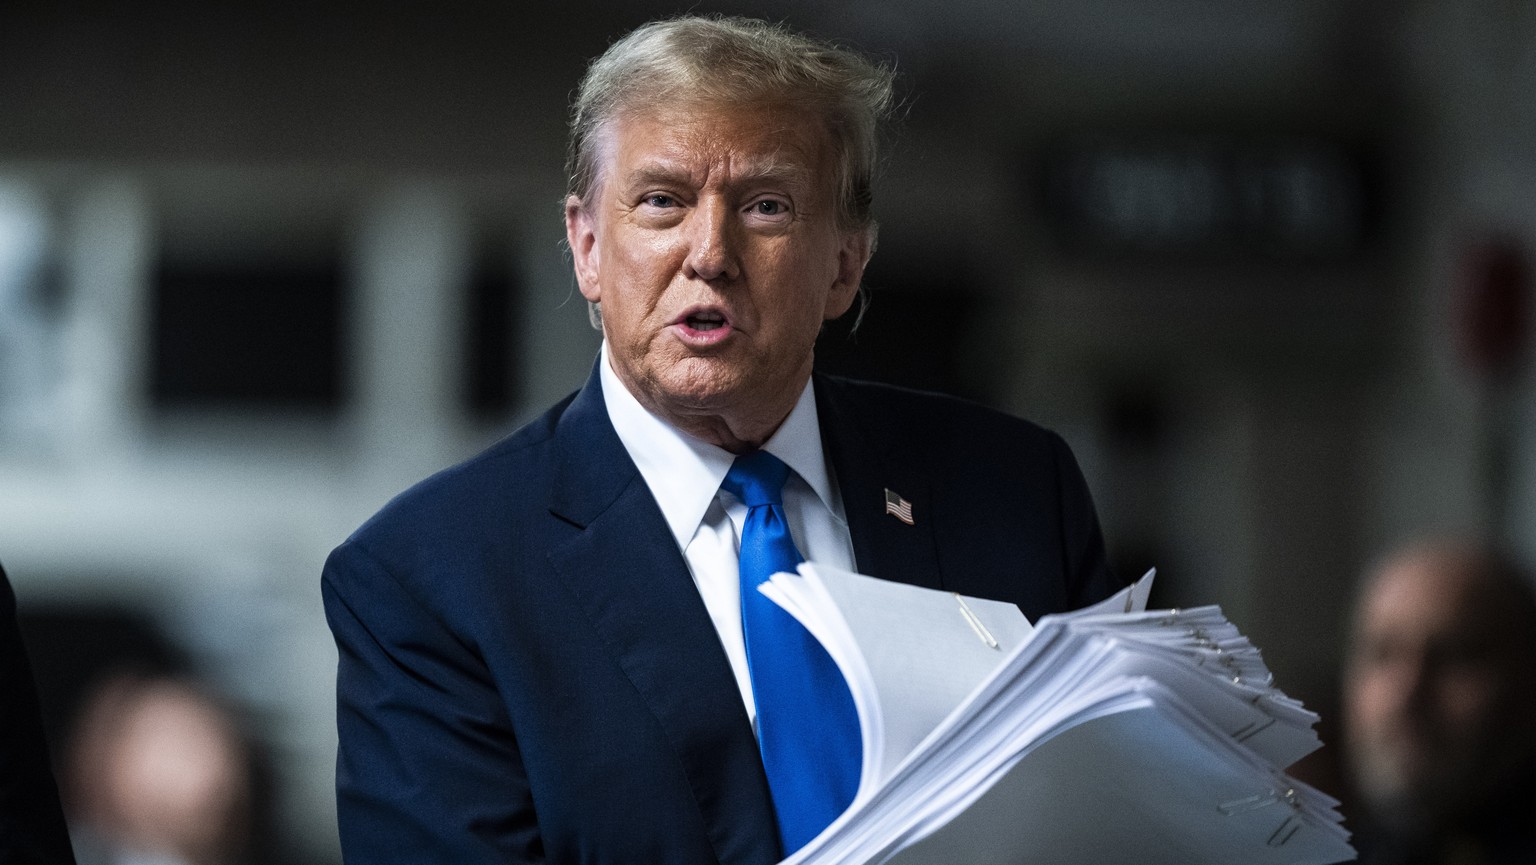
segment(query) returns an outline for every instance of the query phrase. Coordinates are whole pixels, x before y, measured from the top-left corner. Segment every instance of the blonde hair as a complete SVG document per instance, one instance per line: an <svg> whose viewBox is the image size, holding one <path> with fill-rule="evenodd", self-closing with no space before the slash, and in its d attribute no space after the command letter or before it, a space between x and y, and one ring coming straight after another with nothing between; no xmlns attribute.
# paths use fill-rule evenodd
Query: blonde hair
<svg viewBox="0 0 1536 865"><path fill-rule="evenodd" d="M627 113L657 106L699 104L718 106L761 104L786 106L822 117L834 145L838 220L842 228L874 230L871 206L879 127L891 110L894 72L850 50L794 32L783 25L741 17L687 16L644 24L615 43L589 66L573 102L567 161L568 193L585 202L599 178L601 141L605 127Z"/></svg>

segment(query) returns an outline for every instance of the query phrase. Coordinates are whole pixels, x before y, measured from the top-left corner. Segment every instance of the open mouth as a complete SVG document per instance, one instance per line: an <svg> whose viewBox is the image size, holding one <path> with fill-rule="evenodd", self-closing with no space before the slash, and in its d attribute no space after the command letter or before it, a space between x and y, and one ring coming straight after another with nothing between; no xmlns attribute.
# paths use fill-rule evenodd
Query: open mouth
<svg viewBox="0 0 1536 865"><path fill-rule="evenodd" d="M704 312L687 315L684 321L689 328L700 331L712 331L725 326L725 317L716 313Z"/></svg>

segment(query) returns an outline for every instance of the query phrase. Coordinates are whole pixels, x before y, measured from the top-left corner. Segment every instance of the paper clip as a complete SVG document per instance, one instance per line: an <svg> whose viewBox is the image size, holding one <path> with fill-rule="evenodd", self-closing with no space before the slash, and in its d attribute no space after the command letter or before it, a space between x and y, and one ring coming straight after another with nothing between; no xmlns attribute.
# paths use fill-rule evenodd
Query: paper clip
<svg viewBox="0 0 1536 865"><path fill-rule="evenodd" d="M1282 793L1272 790L1217 805L1217 810L1224 816L1232 816L1264 808L1282 801L1291 806L1291 811L1269 837L1265 843L1270 847L1280 847L1287 843L1303 828L1304 822L1299 815L1300 805L1294 789L1287 789Z"/></svg>
<svg viewBox="0 0 1536 865"><path fill-rule="evenodd" d="M1266 792L1224 803L1218 804L1216 809L1224 816L1232 816L1261 808L1279 802L1280 794L1273 790Z"/></svg>
<svg viewBox="0 0 1536 865"><path fill-rule="evenodd" d="M1289 841L1302 827L1302 821L1294 814L1287 817L1281 825L1268 839L1267 845L1271 847L1280 847Z"/></svg>
<svg viewBox="0 0 1536 865"><path fill-rule="evenodd" d="M1289 841L1304 826L1299 814L1300 806L1294 789L1287 789L1284 794L1284 799L1292 807L1292 811L1268 839L1266 844L1271 847L1280 847Z"/></svg>
<svg viewBox="0 0 1536 865"><path fill-rule="evenodd" d="M969 607L959 593L951 592L952 596L956 599L962 615L981 641L991 649L1000 649L999 644L980 620Z"/></svg>
<svg viewBox="0 0 1536 865"><path fill-rule="evenodd" d="M1262 722L1254 722L1231 734L1234 739L1239 742L1243 742L1273 725L1278 721L1273 716Z"/></svg>
<svg viewBox="0 0 1536 865"><path fill-rule="evenodd" d="M1214 650L1216 654L1221 655L1222 651L1218 642L1212 639L1207 631L1202 627L1195 627L1188 630L1188 636L1193 644L1201 649Z"/></svg>

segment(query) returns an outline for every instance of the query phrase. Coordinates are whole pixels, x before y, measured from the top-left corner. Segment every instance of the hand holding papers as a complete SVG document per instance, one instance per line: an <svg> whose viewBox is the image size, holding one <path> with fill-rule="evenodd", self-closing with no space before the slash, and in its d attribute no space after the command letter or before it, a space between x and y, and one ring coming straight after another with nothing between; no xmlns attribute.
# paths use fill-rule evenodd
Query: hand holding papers
<svg viewBox="0 0 1536 865"><path fill-rule="evenodd" d="M1281 769L1321 745L1311 728L1317 717L1273 687L1258 652L1213 606L1181 611L1144 611L1151 575L1095 607L1028 623L1014 606L897 584L807 563L797 575L779 574L761 589L822 641L851 684L864 738L864 768L858 794L847 812L786 863L1066 863L1329 863L1353 858L1332 799L1283 775Z"/></svg>

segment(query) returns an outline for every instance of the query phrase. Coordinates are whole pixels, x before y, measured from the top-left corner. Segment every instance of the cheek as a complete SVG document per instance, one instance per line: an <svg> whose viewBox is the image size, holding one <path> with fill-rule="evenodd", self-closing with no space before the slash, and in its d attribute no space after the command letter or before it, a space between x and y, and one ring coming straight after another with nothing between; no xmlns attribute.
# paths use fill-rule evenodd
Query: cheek
<svg viewBox="0 0 1536 865"><path fill-rule="evenodd" d="M1453 671L1442 675L1437 683L1437 706L1446 723L1460 729L1479 728L1491 723L1500 709L1502 693L1497 676L1483 671Z"/></svg>
<svg viewBox="0 0 1536 865"><path fill-rule="evenodd" d="M770 309L774 348L785 354L802 355L812 349L824 323L818 297L801 295L791 298L779 298Z"/></svg>
<svg viewBox="0 0 1536 865"><path fill-rule="evenodd" d="M648 308L654 305L654 301L665 289L669 281L669 271L666 257L662 251L650 249L637 240L610 243L603 251L603 299L605 307Z"/></svg>
<svg viewBox="0 0 1536 865"><path fill-rule="evenodd" d="M1351 715L1352 725L1368 733L1382 733L1401 724L1410 715L1419 715L1436 711L1430 704L1434 699L1433 674L1427 673L1418 654L1411 651L1389 651L1376 654L1368 653L1348 668L1345 680L1345 704Z"/></svg>
<svg viewBox="0 0 1536 865"><path fill-rule="evenodd" d="M1369 732L1379 725L1381 718L1392 701L1390 695L1392 690L1387 677L1376 671L1358 671L1351 674L1346 681L1345 694L1345 707L1349 726L1361 732Z"/></svg>
<svg viewBox="0 0 1536 865"><path fill-rule="evenodd" d="M802 258L775 268L773 277L768 282L775 298L769 302L780 307L777 311L787 327L800 331L809 331L813 338L825 320L838 270L819 257L809 260Z"/></svg>

